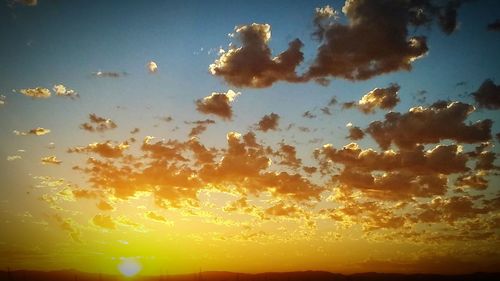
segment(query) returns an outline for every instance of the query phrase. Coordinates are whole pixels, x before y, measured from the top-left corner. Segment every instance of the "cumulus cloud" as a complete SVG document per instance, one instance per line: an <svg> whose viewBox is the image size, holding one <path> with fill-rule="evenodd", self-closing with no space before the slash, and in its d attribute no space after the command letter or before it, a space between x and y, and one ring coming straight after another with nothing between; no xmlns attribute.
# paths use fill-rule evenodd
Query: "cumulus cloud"
<svg viewBox="0 0 500 281"><path fill-rule="evenodd" d="M51 93L49 89L40 87L38 87L34 88L20 89L18 92L26 96L28 96L34 98L38 98L42 99L45 98L49 98L51 95Z"/></svg>
<svg viewBox="0 0 500 281"><path fill-rule="evenodd" d="M79 97L79 94L77 93L73 90L68 88L62 84L55 84L53 88L54 93L58 96L69 97L73 99Z"/></svg>
<svg viewBox="0 0 500 281"><path fill-rule="evenodd" d="M495 21L489 24L488 23L487 30L492 31L496 31L496 32L500 31L500 19L496 19Z"/></svg>
<svg viewBox="0 0 500 281"><path fill-rule="evenodd" d="M92 143L86 146L75 147L68 149L68 153L94 153L99 155L105 158L118 158L123 156L123 151L127 149L129 146L128 142L124 142L119 144L114 145L109 141L101 143Z"/></svg>
<svg viewBox="0 0 500 281"><path fill-rule="evenodd" d="M424 222L433 222L446 221L451 223L464 218L474 218L481 214L485 214L489 211L487 207L477 207L474 199L468 196L454 196L450 198L437 197L428 203L419 204L416 212L415 219Z"/></svg>
<svg viewBox="0 0 500 281"><path fill-rule="evenodd" d="M295 147L291 145L283 143L281 143L279 148L278 150L278 154L281 158L280 164L283 165L292 167L296 168L300 167L302 163L301 159L297 158L297 152Z"/></svg>
<svg viewBox="0 0 500 281"><path fill-rule="evenodd" d="M91 122L86 122L80 125L80 128L87 131L92 132L103 132L109 130L114 129L117 127L116 123L109 119L104 118L92 113L93 114L89 114L89 121Z"/></svg>
<svg viewBox="0 0 500 281"><path fill-rule="evenodd" d="M58 165L62 163L62 161L60 160L58 160L56 156L45 156L47 157L42 157L41 160L42 164L49 164Z"/></svg>
<svg viewBox="0 0 500 281"><path fill-rule="evenodd" d="M356 126L349 126L349 134L347 138L353 141L359 140L363 138L365 134L362 129Z"/></svg>
<svg viewBox="0 0 500 281"><path fill-rule="evenodd" d="M116 223L111 216L99 214L97 215L95 215L92 219L92 223L97 226L106 229L111 230L116 229Z"/></svg>
<svg viewBox="0 0 500 281"><path fill-rule="evenodd" d="M305 80L314 79L324 79L330 77L339 77L351 80L365 80L377 75L402 70L411 70L412 62L425 55L428 51L427 40L422 36L409 36L408 28L412 26L420 26L428 23L437 18L439 24L445 33L451 33L456 27L456 11L462 1L454 1L443 6L434 5L429 1L386 1L352 0L346 1L342 11L348 19L349 23L345 25L337 22L325 21L325 13L325 9L317 9L315 20L316 31L314 33L322 42L313 63L304 75ZM326 16L331 19L331 11Z"/></svg>
<svg viewBox="0 0 500 281"><path fill-rule="evenodd" d="M478 171L477 173L473 174L468 174L459 176L454 184L458 187L468 187L479 190L485 190L488 186L488 181L486 178L487 173L483 171Z"/></svg>
<svg viewBox="0 0 500 281"><path fill-rule="evenodd" d="M262 117L262 119L258 122L257 126L257 130L261 131L266 132L270 130L277 130L278 128L280 116L279 115L275 113L271 113Z"/></svg>
<svg viewBox="0 0 500 281"><path fill-rule="evenodd" d="M357 106L359 110L365 113L373 113L375 110L375 108L381 108L379 109L389 110L395 107L400 100L398 94L400 87L398 84L393 84L386 88L376 88L364 95L358 103Z"/></svg>
<svg viewBox="0 0 500 281"><path fill-rule="evenodd" d="M148 72L152 74L157 72L158 71L158 67L157 63L153 61L149 61L146 66L146 67L148 71Z"/></svg>
<svg viewBox="0 0 500 281"><path fill-rule="evenodd" d="M494 110L500 108L500 85L496 85L491 79L487 79L480 85L479 89L472 93L472 97L473 96L478 106L484 108Z"/></svg>
<svg viewBox="0 0 500 281"><path fill-rule="evenodd" d="M234 91L229 90L225 93L219 93L213 92L210 96L200 99L195 102L197 110L202 113L207 114L213 114L218 116L224 119L228 120L232 119L233 113L232 109L231 104L237 96L241 94L240 92L235 93Z"/></svg>
<svg viewBox="0 0 500 281"><path fill-rule="evenodd" d="M366 130L380 146L381 148L386 149L393 143L402 148L410 148L417 144L437 143L447 139L456 141L462 143L474 143L487 141L491 139L491 132L492 120L487 119L470 124L464 123L469 116L474 110L474 106L460 102L449 102L439 101L428 107L416 107L412 108L406 113L391 112L385 115L384 121L375 121L370 124Z"/></svg>
<svg viewBox="0 0 500 281"><path fill-rule="evenodd" d="M252 87L257 88L268 87L278 81L298 82L299 79L294 69L303 61L303 54L300 50L303 44L298 38L290 42L288 49L281 53L276 57L272 57L271 50L268 45L271 38L271 26L268 24L260 24L254 23L249 25L237 26L232 36L241 42L241 47L236 47L232 46L228 50L221 52L220 56L214 63L209 66L209 71L214 75L222 77L226 82L237 87Z"/></svg>
<svg viewBox="0 0 500 281"><path fill-rule="evenodd" d="M32 129L27 132L23 132L16 130L13 131L14 134L18 136L24 136L31 135L40 136L45 135L51 132L51 130L50 129L46 129L41 127L37 127L37 128Z"/></svg>
<svg viewBox="0 0 500 281"><path fill-rule="evenodd" d="M461 152L461 148L456 145L438 145L432 149L425 151L423 145L410 149L398 151L387 150L382 152L377 152L371 149L363 150L354 142L340 149L336 149L331 145L326 145L315 151L315 157L320 160L320 165L324 171L338 164L343 165L338 175L333 176L334 180L338 181L343 187L349 189L356 188L368 195L375 198L395 200L409 199L413 197L429 197L435 195L443 195L447 187L447 176L451 174L468 172L467 162L469 159L466 154Z"/></svg>
<svg viewBox="0 0 500 281"><path fill-rule="evenodd" d="M329 5L326 5L326 6L318 8L315 9L315 12L313 22L316 29L313 33L313 37L314 37L320 41L323 40L324 34L326 30L333 21L333 20L337 20L339 17L339 13Z"/></svg>

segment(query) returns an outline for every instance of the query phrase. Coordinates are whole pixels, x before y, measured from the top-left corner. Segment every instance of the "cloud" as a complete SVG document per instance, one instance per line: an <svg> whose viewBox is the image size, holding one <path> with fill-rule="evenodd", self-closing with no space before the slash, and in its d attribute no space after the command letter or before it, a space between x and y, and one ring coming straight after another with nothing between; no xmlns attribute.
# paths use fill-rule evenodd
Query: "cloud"
<svg viewBox="0 0 500 281"><path fill-rule="evenodd" d="M495 85L493 81L489 79L484 81L476 92L473 92L472 95L479 107L493 110L500 109L500 85Z"/></svg>
<svg viewBox="0 0 500 281"><path fill-rule="evenodd" d="M435 197L430 203L419 204L416 212L415 219L424 222L437 222L444 221L451 223L464 218L474 218L481 214L485 214L489 211L488 207L479 207L475 206L475 200L468 196L454 196L450 198Z"/></svg>
<svg viewBox="0 0 500 281"><path fill-rule="evenodd" d="M64 218L57 214L56 213L53 217L56 221L61 229L67 232L70 237L74 242L81 243L81 233L79 229L77 228L76 224L72 219L68 218Z"/></svg>
<svg viewBox="0 0 500 281"><path fill-rule="evenodd" d="M478 171L476 174L462 175L458 177L455 183L456 186L461 187L469 187L478 190L485 190L488 186L488 181L485 177L487 174L483 171Z"/></svg>
<svg viewBox="0 0 500 281"><path fill-rule="evenodd" d="M63 84L55 84L53 88L54 93L58 96L69 97L73 99L79 97L79 94L75 92L75 91L71 89L67 89Z"/></svg>
<svg viewBox="0 0 500 281"><path fill-rule="evenodd" d="M152 61L149 61L146 66L146 67L148 71L148 72L152 74L157 72L158 71L158 67L156 62Z"/></svg>
<svg viewBox="0 0 500 281"><path fill-rule="evenodd" d="M411 70L412 62L424 56L428 52L427 39L422 36L409 36L408 27L419 26L429 23L436 17L439 24L445 33L451 33L456 27L456 10L460 5L462 1L453 1L445 6L437 6L428 1L386 1L353 0L346 1L342 11L348 19L348 24L342 24L336 21L336 17L332 16L332 12L325 13L326 8L316 10L315 23L316 29L313 34L322 41L313 63L304 75L304 80L317 79L326 79L330 77L338 77L353 80L365 80L381 74L402 70Z"/></svg>
<svg viewBox="0 0 500 281"><path fill-rule="evenodd" d="M92 223L97 226L105 229L112 230L116 229L116 223L111 216L99 214L97 215L95 215L92 219Z"/></svg>
<svg viewBox="0 0 500 281"><path fill-rule="evenodd" d="M362 129L356 126L349 126L349 134L347 138L353 141L359 140L363 138L365 134Z"/></svg>
<svg viewBox="0 0 500 281"><path fill-rule="evenodd" d="M58 165L62 163L62 161L58 160L56 156L45 156L47 157L42 157L41 160L42 164L51 164Z"/></svg>
<svg viewBox="0 0 500 281"><path fill-rule="evenodd" d="M104 211L111 211L115 209L111 204L106 201L102 200L101 199L97 205L96 205L99 210Z"/></svg>
<svg viewBox="0 0 500 281"><path fill-rule="evenodd" d="M13 131L14 134L18 136L22 136L31 135L40 136L45 135L51 132L51 130L50 129L46 129L41 127L36 127L38 128L31 129L31 130L27 132L23 132L16 130Z"/></svg>
<svg viewBox="0 0 500 281"><path fill-rule="evenodd" d="M202 113L207 114L213 114L218 116L226 120L231 120L233 115L231 104L237 96L241 94L240 92L236 93L232 90L228 90L227 93L219 93L213 92L210 96L200 99L195 102L197 110Z"/></svg>
<svg viewBox="0 0 500 281"><path fill-rule="evenodd" d="M36 127L38 128L31 129L28 133L28 134L32 134L38 136L44 135L49 133L52 131L49 129L42 128L40 127Z"/></svg>
<svg viewBox="0 0 500 281"><path fill-rule="evenodd" d="M319 40L319 41L323 40L324 34L328 26L332 21L333 20L337 20L339 17L339 13L329 5L320 8L316 8L315 11L313 22L316 29L313 33L313 37Z"/></svg>
<svg viewBox="0 0 500 281"><path fill-rule="evenodd" d="M145 214L145 217L154 221L164 223L169 223L165 217L153 211L150 211Z"/></svg>
<svg viewBox="0 0 500 281"><path fill-rule="evenodd" d="M496 19L495 21L487 25L487 30L492 31L498 31L496 32L500 31L500 19Z"/></svg>
<svg viewBox="0 0 500 281"><path fill-rule="evenodd" d="M265 212L266 215L276 216L283 217L297 217L301 215L302 215L302 213L300 209L293 205L289 206L285 205L283 202L279 202L279 203L273 206L266 209Z"/></svg>
<svg viewBox="0 0 500 281"><path fill-rule="evenodd" d="M358 109L364 113L374 113L376 108L387 110L394 108L400 100L398 96L398 92L401 87L397 84L393 84L386 88L376 88L364 95L359 101L357 105Z"/></svg>
<svg viewBox="0 0 500 281"><path fill-rule="evenodd" d="M13 161L22 159L23 158L19 155L9 155L11 156L7 156L6 159L8 161Z"/></svg>
<svg viewBox="0 0 500 281"><path fill-rule="evenodd" d="M32 88L22 89L18 91L20 93L26 96L28 96L34 98L38 98L42 99L45 98L49 98L51 95L51 93L49 89L40 87L35 87L37 88Z"/></svg>
<svg viewBox="0 0 500 281"><path fill-rule="evenodd" d="M372 122L365 131L371 135L381 148L386 149L393 143L402 148L410 148L418 144L438 143L442 140L448 139L463 143L474 143L487 141L491 139L491 132L492 120L487 119L470 124L465 123L468 116L474 111L474 106L460 102L449 102L439 101L428 107L421 106L412 108L406 113L391 112L385 115L385 120Z"/></svg>
<svg viewBox="0 0 500 281"><path fill-rule="evenodd" d="M303 113L302 116L303 117L309 119L313 119L317 117L317 116L310 111L307 111Z"/></svg>
<svg viewBox="0 0 500 281"><path fill-rule="evenodd" d="M92 132L103 132L109 130L114 129L118 126L111 119L107 119L103 117L97 116L96 114L92 113L93 114L89 114L89 117L90 123L84 123L80 125L80 128L87 131Z"/></svg>
<svg viewBox="0 0 500 281"><path fill-rule="evenodd" d="M469 159L467 155L461 152L461 148L456 145L438 145L432 149L425 151L423 146L397 151L389 150L378 152L371 149L363 150L354 142L340 149L336 149L331 145L326 145L314 152L315 156L320 162L320 166L323 171L333 171L329 169L339 164L343 165L339 174L331 176L344 188L349 189L355 188L360 190L371 197L390 200L398 200L409 199L413 197L429 197L435 195L443 195L447 187L447 176L451 174L466 173L469 169L466 164Z"/></svg>
<svg viewBox="0 0 500 281"><path fill-rule="evenodd" d="M271 113L262 117L262 119L258 122L257 126L257 130L261 131L266 132L270 130L277 130L280 117L279 115L275 113Z"/></svg>
<svg viewBox="0 0 500 281"><path fill-rule="evenodd" d="M38 4L38 0L15 0L15 2L21 4L21 5L30 6L36 6Z"/></svg>
<svg viewBox="0 0 500 281"><path fill-rule="evenodd" d="M6 103L6 96L4 95L0 95L0 106L5 105Z"/></svg>
<svg viewBox="0 0 500 281"><path fill-rule="evenodd" d="M260 24L255 23L248 25L244 25L235 27L235 31L231 36L241 42L241 46L237 47L231 46L227 51L223 51L218 59L208 67L212 75L221 77L229 84L238 87L248 87L259 88L268 87L278 81L299 82L295 69L303 60L303 54L300 50L303 45L299 39L295 39L289 43L288 49L281 53L276 57L272 57L271 50L268 45L271 35L271 26L268 24Z"/></svg>
<svg viewBox="0 0 500 281"><path fill-rule="evenodd" d="M99 155L105 158L118 158L123 156L123 151L127 149L129 146L128 142L124 142L119 144L114 145L109 141L101 143L92 143L86 146L80 147L69 148L67 152L70 153L94 153Z"/></svg>
<svg viewBox="0 0 500 281"><path fill-rule="evenodd" d="M127 75L127 73L125 72L120 72L102 71L99 71L92 73L93 76L99 78L118 78Z"/></svg>
<svg viewBox="0 0 500 281"><path fill-rule="evenodd" d="M289 166L295 168L296 168L300 167L302 163L301 159L297 158L297 154L296 149L294 146L282 143L281 142L278 152L278 154L281 158L280 164L282 165Z"/></svg>
<svg viewBox="0 0 500 281"><path fill-rule="evenodd" d="M204 132L207 128L208 125L215 124L215 121L210 119L205 119L207 120L200 120L193 122L185 122L188 124L196 124L196 126L192 128L188 136L190 137L194 137L199 135Z"/></svg>

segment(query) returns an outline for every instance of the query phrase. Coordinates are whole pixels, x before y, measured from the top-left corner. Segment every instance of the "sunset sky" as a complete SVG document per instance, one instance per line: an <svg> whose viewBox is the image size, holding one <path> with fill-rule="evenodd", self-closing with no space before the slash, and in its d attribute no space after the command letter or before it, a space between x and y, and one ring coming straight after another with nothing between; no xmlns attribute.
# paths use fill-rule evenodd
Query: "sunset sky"
<svg viewBox="0 0 500 281"><path fill-rule="evenodd" d="M0 268L49 270L68 269L116 274L127 263L140 267L140 274L172 274L214 270L245 272L320 270L345 273L374 271L459 273L500 269L500 149L500 2L495 0L450 0L244 1L126 1L0 0Z"/></svg>

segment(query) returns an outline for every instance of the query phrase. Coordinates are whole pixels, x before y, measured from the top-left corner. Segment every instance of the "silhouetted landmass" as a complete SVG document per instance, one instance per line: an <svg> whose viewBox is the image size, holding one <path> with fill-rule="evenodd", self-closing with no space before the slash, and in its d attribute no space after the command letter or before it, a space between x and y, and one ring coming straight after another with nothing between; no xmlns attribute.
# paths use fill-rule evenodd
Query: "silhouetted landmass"
<svg viewBox="0 0 500 281"><path fill-rule="evenodd" d="M51 272L18 270L9 272L5 271L0 271L0 281L15 281L115 281L126 280L149 281L252 281L304 281L308 280L315 281L473 281L500 280L500 272L494 273L476 273L457 275L419 274L372 273L363 273L347 275L320 271L286 272L282 273L265 273L253 274L226 272L205 272L194 274L153 276L139 276L132 278L127 278L116 275L106 275L102 274L81 272L73 270L49 271Z"/></svg>

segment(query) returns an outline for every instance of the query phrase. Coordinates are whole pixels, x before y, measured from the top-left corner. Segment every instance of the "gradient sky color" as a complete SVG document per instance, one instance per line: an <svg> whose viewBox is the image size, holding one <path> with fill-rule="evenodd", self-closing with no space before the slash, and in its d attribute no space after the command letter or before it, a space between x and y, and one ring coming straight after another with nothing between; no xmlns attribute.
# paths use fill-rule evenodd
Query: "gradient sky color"
<svg viewBox="0 0 500 281"><path fill-rule="evenodd" d="M270 31L269 47L273 57L284 51L295 37L301 39L304 59L294 70L301 76L314 63L319 46L327 42L314 39L316 9L328 5L338 12L338 19L327 18L326 29L353 24L342 10L345 1L34 1L36 6L13 0L0 2L0 132L0 267L52 270L68 268L94 272L116 273L122 260L134 259L142 265L141 274L180 273L213 270L248 272L312 270L343 272L432 272L451 273L498 270L500 263L500 188L498 150L500 126L500 32L487 26L500 18L499 1L457 1L457 27L446 35L435 20L422 26L404 25L409 37L425 35L429 50L411 62L412 69L390 71L355 81L332 75L323 77L331 80L327 86L311 80L294 83L281 79L265 87L235 85L225 76L209 72L209 66L229 52L228 44L241 47L235 27L260 28L269 23ZM370 129L372 122L387 120L389 112L400 112L409 122L382 136L391 145L385 148ZM418 110L446 117L428 125L434 141L423 140L410 115ZM363 112L360 99L376 88L385 89L398 84L397 93L384 92L373 101L369 112ZM39 87L51 90L50 98L32 98L22 91ZM485 120L485 138L464 132ZM208 101L231 109L230 118L207 106ZM266 127L258 122L273 113L280 117L274 126ZM53 88L61 84L79 96L58 96ZM362 138L347 137L354 127L364 132ZM146 65L153 60L158 66L156 73L149 72ZM409 147L396 141L407 137L413 141ZM381 99L398 99L384 108ZM493 86L487 92L483 87L490 79ZM201 146L208 160L196 154ZM244 67L233 71L242 76L246 74ZM368 185L362 176L377 180ZM477 98L486 91L487 101ZM428 160L413 164L419 156ZM44 128L43 133L35 133L35 128ZM254 135L257 143L245 139ZM366 1L352 0L352 5Z"/></svg>

